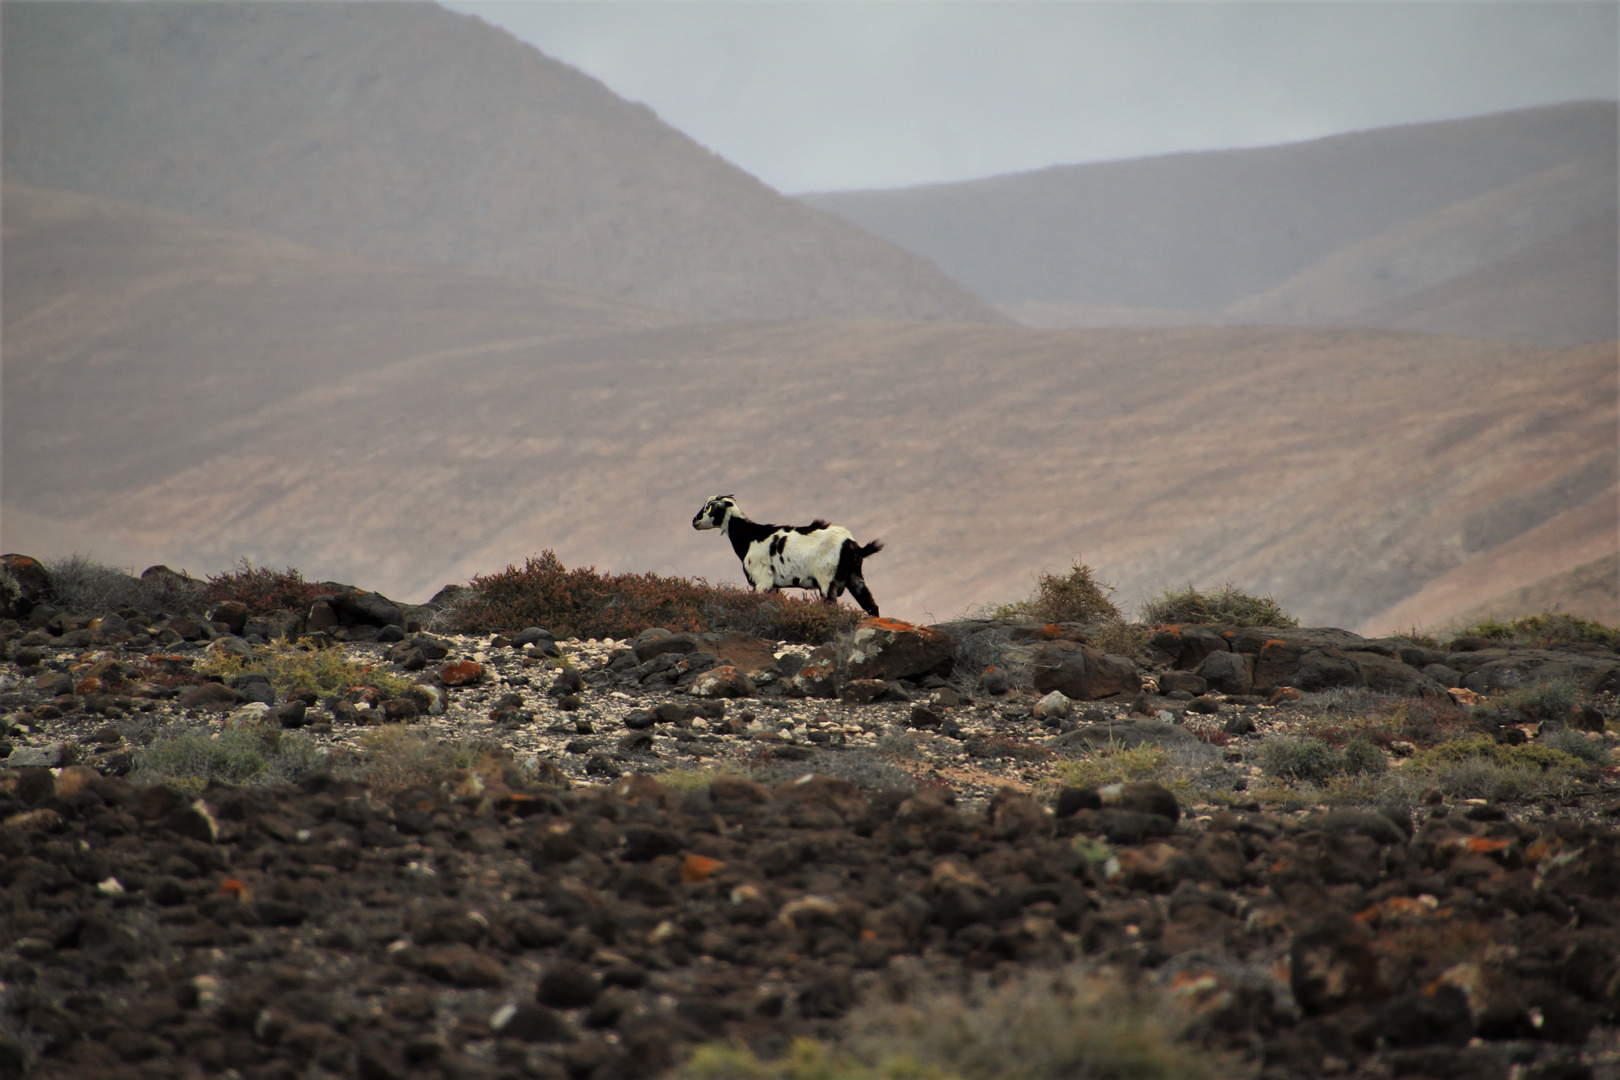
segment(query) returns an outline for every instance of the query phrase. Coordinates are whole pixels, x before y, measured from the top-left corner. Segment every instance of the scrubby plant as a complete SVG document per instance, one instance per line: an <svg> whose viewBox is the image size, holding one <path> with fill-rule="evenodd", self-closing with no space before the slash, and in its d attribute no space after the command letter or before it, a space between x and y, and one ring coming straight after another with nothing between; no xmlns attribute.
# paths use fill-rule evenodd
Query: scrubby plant
<svg viewBox="0 0 1620 1080"><path fill-rule="evenodd" d="M372 731L361 739L359 754L342 762L335 771L363 780L378 793L393 792L417 785L436 783L450 771L460 769L476 770L512 780L508 786L523 786L521 771L508 748L497 743L475 740L438 739L404 726L387 726Z"/></svg>
<svg viewBox="0 0 1620 1080"><path fill-rule="evenodd" d="M1152 781L1163 785L1181 797L1214 800L1230 798L1236 773L1222 761L1220 752L1216 747L1201 743L1166 748L1145 742L1134 747L1110 746L1059 760L1053 764L1047 780L1037 784L1036 792L1039 797L1052 800L1061 786L1093 788L1115 783Z"/></svg>
<svg viewBox="0 0 1620 1080"><path fill-rule="evenodd" d="M1090 567L1080 562L1074 562L1066 576L1043 571L1036 577L1034 590L1027 598L995 608L990 612L992 618L1004 620L1027 620L1049 623L1065 622L1122 621L1120 610L1111 600L1115 586L1098 580Z"/></svg>
<svg viewBox="0 0 1620 1080"><path fill-rule="evenodd" d="M1517 691L1507 696L1503 703L1504 707L1525 722L1554 721L1567 721L1579 697L1579 688L1569 680L1556 680L1547 683Z"/></svg>
<svg viewBox="0 0 1620 1080"><path fill-rule="evenodd" d="M783 1059L763 1060L742 1047L702 1047L676 1075L686 1080L1143 1080L1175 1080L1247 1074L1237 1063L1189 1045L1185 1018L1152 983L1128 981L1118 973L1075 967L1063 970L1023 972L992 986L984 982L966 991L919 989L907 1003L871 1002L857 1007L845 1021L850 1034L839 1047L800 1039Z"/></svg>
<svg viewBox="0 0 1620 1080"><path fill-rule="evenodd" d="M304 611L317 599L332 592L329 587L304 581L300 571L290 567L280 571L254 566L245 558L238 561L231 570L216 576L208 575L204 595L209 605L231 600L243 603L251 614L261 615L283 610Z"/></svg>
<svg viewBox="0 0 1620 1080"><path fill-rule="evenodd" d="M773 593L758 593L727 585L712 585L705 580L644 573L602 574L593 567L566 568L552 550L498 573L474 577L468 590L447 614L452 629L469 633L509 632L530 625L544 626L558 637L628 637L654 625L675 631L740 630L764 637L819 644L855 627L862 615L848 607Z"/></svg>
<svg viewBox="0 0 1620 1080"><path fill-rule="evenodd" d="M1345 774L1351 776L1376 775L1389 771L1389 761L1383 750L1364 737L1355 737L1347 743L1342 752L1343 770Z"/></svg>
<svg viewBox="0 0 1620 1080"><path fill-rule="evenodd" d="M1447 741L1417 754L1401 764L1399 772L1408 777L1421 778L1451 796L1465 798L1473 797L1508 801L1561 793L1592 771L1590 764L1573 754L1542 742L1511 746L1500 744L1488 736L1475 736Z"/></svg>
<svg viewBox="0 0 1620 1080"><path fill-rule="evenodd" d="M143 579L125 570L107 566L76 554L62 559L46 561L45 566L50 576L52 604L76 615L93 618L112 612L131 609L148 614L194 614L201 610L203 603L203 585L184 574L166 575Z"/></svg>
<svg viewBox="0 0 1620 1080"><path fill-rule="evenodd" d="M413 684L411 680L392 673L382 666L366 664L350 658L342 649L322 649L305 642L293 644L279 641L253 647L251 658L222 650L210 650L196 666L198 674L217 676L227 682L245 672L260 672L266 675L278 698L295 689L306 688L325 693L337 693L354 687L369 686L388 696L399 696L408 692Z"/></svg>
<svg viewBox="0 0 1620 1080"><path fill-rule="evenodd" d="M1539 740L1540 744L1549 749L1567 754L1591 765L1606 766L1613 763L1613 757L1601 739L1589 737L1583 732L1567 728L1550 732Z"/></svg>
<svg viewBox="0 0 1620 1080"><path fill-rule="evenodd" d="M163 733L138 755L129 779L138 785L165 784L185 791L200 792L213 783L241 786L291 784L326 767L326 754L313 740L299 734L283 732L276 722L230 723L220 730L188 729Z"/></svg>
<svg viewBox="0 0 1620 1080"><path fill-rule="evenodd" d="M1202 591L1189 584L1183 590L1166 589L1157 597L1143 604L1140 616L1142 623L1157 625L1184 624L1214 624L1287 628L1298 626L1298 620L1285 612L1272 597L1258 597L1240 590L1232 583L1223 584L1218 591Z"/></svg>
<svg viewBox="0 0 1620 1080"><path fill-rule="evenodd" d="M1504 622L1488 619L1463 629L1458 636L1481 638L1511 645L1545 648L1563 644L1593 643L1620 649L1620 629L1593 620L1566 614L1547 612Z"/></svg>
<svg viewBox="0 0 1620 1080"><path fill-rule="evenodd" d="M1320 739L1312 737L1275 736L1262 742L1260 750L1260 767L1267 775L1286 782L1321 785L1330 778L1345 773L1345 753Z"/></svg>

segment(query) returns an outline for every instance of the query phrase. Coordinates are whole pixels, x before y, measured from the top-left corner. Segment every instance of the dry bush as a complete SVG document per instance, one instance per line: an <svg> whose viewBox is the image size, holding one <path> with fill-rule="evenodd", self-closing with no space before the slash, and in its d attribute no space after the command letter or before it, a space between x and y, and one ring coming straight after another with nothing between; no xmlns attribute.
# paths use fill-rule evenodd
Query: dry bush
<svg viewBox="0 0 1620 1080"><path fill-rule="evenodd" d="M1549 612L1504 622L1488 619L1460 631L1458 637L1474 637L1527 647L1548 648L1564 644L1596 643L1620 650L1620 629L1577 616Z"/></svg>
<svg viewBox="0 0 1620 1080"><path fill-rule="evenodd" d="M204 594L209 605L227 601L237 601L246 605L250 614L261 615L283 610L305 611L318 597L331 594L330 588L319 584L306 582L299 571L290 567L280 571L254 566L245 557L226 573L208 576Z"/></svg>
<svg viewBox="0 0 1620 1080"><path fill-rule="evenodd" d="M1111 599L1114 589L1112 585L1097 580L1089 566L1076 561L1065 576L1044 572L1037 576L1034 591L1025 599L995 608L991 613L992 618L1003 620L1028 620L1046 623L1107 621L1122 622L1121 613Z"/></svg>
<svg viewBox="0 0 1620 1080"><path fill-rule="evenodd" d="M45 567L50 576L51 601L55 606L80 616L93 618L123 609L132 609L149 614L197 614L203 606L203 585L182 574L171 577L139 578L124 570L102 565L78 554L63 559L47 561Z"/></svg>
<svg viewBox="0 0 1620 1080"><path fill-rule="evenodd" d="M1227 582L1217 591L1202 592L1189 584L1182 590L1167 589L1156 598L1144 604L1141 614L1141 622L1157 625L1184 624L1217 624L1237 626L1298 627L1298 620L1287 613L1270 597L1258 597L1244 592Z"/></svg>
<svg viewBox="0 0 1620 1080"><path fill-rule="evenodd" d="M544 627L560 638L623 638L654 626L681 632L740 630L765 638L819 644L853 628L863 616L848 607L773 593L757 593L734 586L712 585L704 580L645 573L603 574L590 567L566 568L549 549L537 557L529 557L521 569L510 565L501 573L477 576L447 616L454 630L467 633L511 632L533 624Z"/></svg>

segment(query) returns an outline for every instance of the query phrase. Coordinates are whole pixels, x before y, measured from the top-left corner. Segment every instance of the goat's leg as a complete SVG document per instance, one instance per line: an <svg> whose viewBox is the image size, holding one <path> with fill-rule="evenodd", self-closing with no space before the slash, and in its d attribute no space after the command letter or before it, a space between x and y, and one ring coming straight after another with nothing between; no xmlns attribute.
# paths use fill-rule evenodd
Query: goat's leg
<svg viewBox="0 0 1620 1080"><path fill-rule="evenodd" d="M879 616L879 610L862 577L855 576L848 583L851 594L868 614L874 618Z"/></svg>

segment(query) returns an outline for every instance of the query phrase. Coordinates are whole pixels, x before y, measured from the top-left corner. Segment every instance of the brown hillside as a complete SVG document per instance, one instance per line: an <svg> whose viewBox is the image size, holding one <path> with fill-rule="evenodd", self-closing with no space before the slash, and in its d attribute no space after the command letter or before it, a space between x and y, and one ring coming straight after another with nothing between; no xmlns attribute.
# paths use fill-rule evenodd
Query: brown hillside
<svg viewBox="0 0 1620 1080"><path fill-rule="evenodd" d="M1590 504L1614 535L1614 462L1615 346L1546 350L1375 331L1217 329L1060 331L891 323L658 325L658 316L535 292L555 313L524 311L523 292L487 277L378 266L218 230L188 238L181 220L115 223L119 208L28 192L6 198L5 269L8 288L4 380L4 548L43 554L80 550L111 561L217 570L242 555L419 599L440 585L554 547L567 563L740 579L728 547L688 525L703 497L733 491L757 519L794 522L824 515L890 545L867 569L886 614L943 617L1026 593L1034 571L1084 557L1133 604L1167 584L1233 582L1270 593L1310 623L1364 624L1438 579ZM1597 556L1574 549L1561 570ZM467 311L487 287L487 314Z"/></svg>
<svg viewBox="0 0 1620 1080"><path fill-rule="evenodd" d="M1620 336L1616 299L1620 294L1620 268L1615 237L1620 236L1620 223L1613 209L1585 221L1563 234L1543 241L1455 279L1416 292L1385 305L1361 311L1351 321L1356 324L1430 333L1470 335L1494 339L1558 345L1607 340Z"/></svg>
<svg viewBox="0 0 1620 1080"><path fill-rule="evenodd" d="M1298 275L1229 307L1226 314L1250 322L1308 325L1366 323L1366 314L1495 265L1500 276L1510 268L1501 264L1526 251L1574 232L1590 230L1607 239L1610 261L1614 260L1615 233L1601 227L1615 214L1616 186L1613 162L1573 161L1409 222L1342 249ZM1557 261L1558 250L1542 254L1546 266L1520 261L1510 265L1521 272L1543 270L1522 285L1543 281L1556 286L1588 269L1585 265ZM1568 313L1568 302L1548 308L1546 314ZM1612 336L1612 326L1599 336L1600 340Z"/></svg>
<svg viewBox="0 0 1620 1080"><path fill-rule="evenodd" d="M3 6L4 162L7 181L70 190L191 213L355 254L497 270L523 278L572 284L647 306L720 318L867 317L1000 321L1002 317L925 261L773 191L595 81L471 17L419 3L7 3Z"/></svg>
<svg viewBox="0 0 1620 1080"><path fill-rule="evenodd" d="M1381 307L1439 287L1555 237L1616 204L1616 105L1612 102L1586 102L1349 134L1275 147L1189 154L1064 167L977 181L886 191L815 194L801 198L931 259L949 274L1032 325L1172 325L1275 321L1427 329L1548 344L1609 339L1617 307L1614 291L1584 286L1564 291L1584 270L1546 263L1502 261L1489 282L1458 280L1434 326L1402 324L1411 313ZM1560 296L1549 308L1531 301L1549 292ZM1513 293L1514 304L1500 306L1503 288ZM1542 276L1504 281L1508 273Z"/></svg>

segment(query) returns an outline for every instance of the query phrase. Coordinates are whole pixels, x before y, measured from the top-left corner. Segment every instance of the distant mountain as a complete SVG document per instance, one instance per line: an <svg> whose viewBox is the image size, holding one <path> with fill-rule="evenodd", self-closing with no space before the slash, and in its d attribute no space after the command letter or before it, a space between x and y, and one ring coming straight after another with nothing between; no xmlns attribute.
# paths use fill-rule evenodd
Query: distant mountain
<svg viewBox="0 0 1620 1080"><path fill-rule="evenodd" d="M148 207L8 185L3 195L4 365L0 369L0 548L49 557L76 552L139 568L157 561L215 573L242 556L419 600L443 585L553 547L568 564L741 580L730 546L688 524L703 497L731 491L761 520L832 519L890 545L865 571L884 612L905 618L943 618L1026 594L1034 573L1086 560L1131 608L1166 586L1226 582L1272 594L1305 621L1376 630L1425 624L1597 559L1614 567L1620 526L1614 435L1618 365L1608 344L1556 350L1378 330L1204 328L1088 331L912 322L687 322L578 291L509 281L498 275L341 255Z"/></svg>
<svg viewBox="0 0 1620 1080"><path fill-rule="evenodd" d="M1402 126L1267 148L1188 154L1056 168L977 181L888 191L811 194L800 198L923 256L1017 317L1038 325L1247 324L1354 325L1422 329L1547 344L1606 340L1615 334L1615 235L1617 116L1614 102L1583 102L1446 122Z"/></svg>
<svg viewBox="0 0 1620 1080"><path fill-rule="evenodd" d="M521 279L571 284L644 306L715 318L860 317L997 322L1004 317L924 261L829 215L782 196L584 75L476 19L423 3L7 3L0 5L6 181L73 191L191 213L347 253L501 272Z"/></svg>

